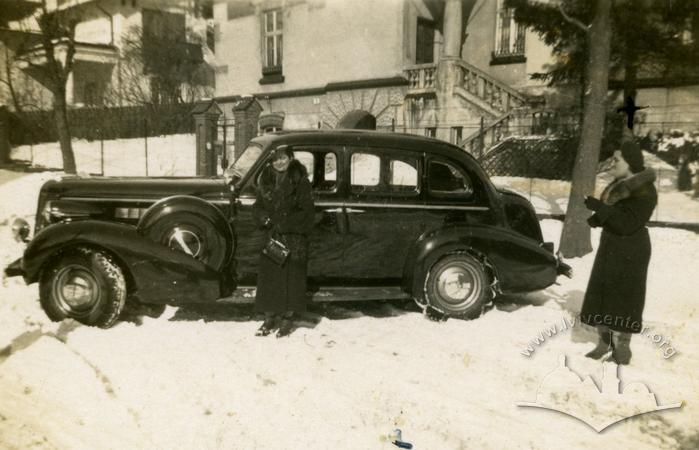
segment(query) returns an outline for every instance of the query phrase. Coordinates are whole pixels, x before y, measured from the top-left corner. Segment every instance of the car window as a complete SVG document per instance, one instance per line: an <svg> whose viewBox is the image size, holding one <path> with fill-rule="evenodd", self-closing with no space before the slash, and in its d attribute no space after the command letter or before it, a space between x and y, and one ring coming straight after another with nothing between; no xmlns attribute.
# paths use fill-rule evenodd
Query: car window
<svg viewBox="0 0 699 450"><path fill-rule="evenodd" d="M359 191L379 186L381 163L380 158L376 155L365 153L353 153L351 159L351 186L353 191Z"/></svg>
<svg viewBox="0 0 699 450"><path fill-rule="evenodd" d="M431 161L429 164L428 176L430 193L441 195L455 195L462 196L467 198L472 197L474 192L473 185L468 175L452 164L444 161Z"/></svg>
<svg viewBox="0 0 699 450"><path fill-rule="evenodd" d="M407 161L392 159L389 164L389 184L396 187L401 186L414 188L416 190L418 185L417 180L418 182L417 159L411 159Z"/></svg>
<svg viewBox="0 0 699 450"><path fill-rule="evenodd" d="M379 154L359 151L352 154L351 159L351 192L360 194L364 193L394 195L415 195L419 190L418 157L408 154L404 156L396 151L389 151Z"/></svg>
<svg viewBox="0 0 699 450"><path fill-rule="evenodd" d="M328 153L324 155L324 179L327 181L337 181L337 156L333 153Z"/></svg>
<svg viewBox="0 0 699 450"><path fill-rule="evenodd" d="M314 157L312 152L306 151L299 151L293 150L294 157L306 167L308 174L308 178L312 185L313 184L314 178Z"/></svg>

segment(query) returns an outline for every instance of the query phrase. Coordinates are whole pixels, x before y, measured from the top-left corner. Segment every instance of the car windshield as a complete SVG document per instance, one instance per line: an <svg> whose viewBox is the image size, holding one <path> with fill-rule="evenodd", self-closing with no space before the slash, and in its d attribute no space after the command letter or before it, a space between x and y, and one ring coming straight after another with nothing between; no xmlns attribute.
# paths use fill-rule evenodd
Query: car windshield
<svg viewBox="0 0 699 450"><path fill-rule="evenodd" d="M245 177L262 153L262 148L256 144L250 144L244 151L228 168L225 172L225 177L229 184L234 183Z"/></svg>

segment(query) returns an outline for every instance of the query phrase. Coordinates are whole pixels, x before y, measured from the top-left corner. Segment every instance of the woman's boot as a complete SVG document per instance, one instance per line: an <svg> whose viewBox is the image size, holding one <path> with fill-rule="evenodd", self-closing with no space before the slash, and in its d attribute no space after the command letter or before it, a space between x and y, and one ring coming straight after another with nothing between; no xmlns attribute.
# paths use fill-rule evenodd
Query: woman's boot
<svg viewBox="0 0 699 450"><path fill-rule="evenodd" d="M276 334L277 338L288 336L294 330L293 312L286 312L283 316L278 330Z"/></svg>
<svg viewBox="0 0 699 450"><path fill-rule="evenodd" d="M613 345L611 336L611 332L608 328L604 327L597 327L598 331L599 339L597 346L592 350L584 356L594 359L600 359L604 356L611 350Z"/></svg>
<svg viewBox="0 0 699 450"><path fill-rule="evenodd" d="M612 353L606 361L612 361L619 365L625 365L629 364L632 354L630 347L631 333L617 332L612 332Z"/></svg>
<svg viewBox="0 0 699 450"><path fill-rule="evenodd" d="M266 336L270 334L274 329L278 328L278 316L274 314L270 313L265 313L265 319L261 326L258 329L255 334L257 336Z"/></svg>

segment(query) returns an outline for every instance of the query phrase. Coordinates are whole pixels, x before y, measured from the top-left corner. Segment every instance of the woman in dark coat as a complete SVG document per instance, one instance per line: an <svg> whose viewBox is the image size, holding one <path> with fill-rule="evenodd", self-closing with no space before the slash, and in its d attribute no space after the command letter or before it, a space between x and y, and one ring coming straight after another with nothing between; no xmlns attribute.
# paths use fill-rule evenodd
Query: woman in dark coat
<svg viewBox="0 0 699 450"><path fill-rule="evenodd" d="M614 152L614 166L612 170L615 179L603 192L600 200L590 197L585 200L586 206L595 213L587 220L592 227L603 227L599 246L584 299L581 314L581 322L598 327L599 343L587 356L599 360L611 350L610 360L620 364L628 364L631 358L630 341L632 333L639 333L642 328L642 316L645 300L647 271L651 253L651 244L646 226L657 203L657 193L654 185L655 175L652 169L645 169L641 151L633 141L623 142L621 149Z"/></svg>
<svg viewBox="0 0 699 450"><path fill-rule="evenodd" d="M259 191L253 210L257 224L268 230L268 235L280 241L290 250L290 255L281 267L262 253L260 257L255 304L255 310L265 314L265 321L255 334L265 336L277 328L277 337L285 336L291 333L293 326L293 314L306 311L306 278L308 251L308 236L312 230L314 222L314 206L311 187L306 169L294 156L289 147L276 150L271 165L263 169L259 181Z"/></svg>

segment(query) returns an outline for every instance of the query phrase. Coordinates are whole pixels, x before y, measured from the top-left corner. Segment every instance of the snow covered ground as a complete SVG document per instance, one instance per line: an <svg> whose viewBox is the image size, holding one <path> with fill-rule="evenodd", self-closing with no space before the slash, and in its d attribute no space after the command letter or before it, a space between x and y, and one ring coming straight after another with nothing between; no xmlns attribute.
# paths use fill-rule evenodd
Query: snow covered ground
<svg viewBox="0 0 699 450"><path fill-rule="evenodd" d="M670 342L676 354L670 355L649 337L636 335L632 341L633 360L619 371L622 387L634 381L646 383L661 405L684 401L682 409L647 414L620 422L599 434L580 421L552 411L518 407L517 402L534 402L542 379L557 366L559 355L568 355L567 365L581 377L591 375L599 384L603 365L582 356L593 347L594 333L580 324L557 333L536 344L531 343L547 329L573 319L579 309L595 253L570 261L575 275L541 292L503 297L478 320L430 322L412 304L395 301L314 305L299 328L287 339L254 337L261 320L248 306L220 305L179 308L168 307L160 318L130 318L105 331L70 322L51 323L39 307L37 285L25 286L20 279L3 279L0 288L0 448L74 449L139 448L176 449L329 449L397 449L387 438L398 427L415 449L598 448L699 448L699 383L696 376L699 365L699 323L697 318L699 283L694 267L699 257L699 235L679 229L651 228L652 252L644 325ZM4 266L21 254L22 247L9 238L10 217L17 215L32 218L38 187L51 173L22 175L0 170L0 265ZM549 185L536 191L543 204L563 207L568 194ZM546 240L559 241L561 222L545 219L541 222ZM685 198L680 208L691 208L694 200ZM598 242L600 230L593 230L593 244ZM504 180L516 189L521 180Z"/></svg>

